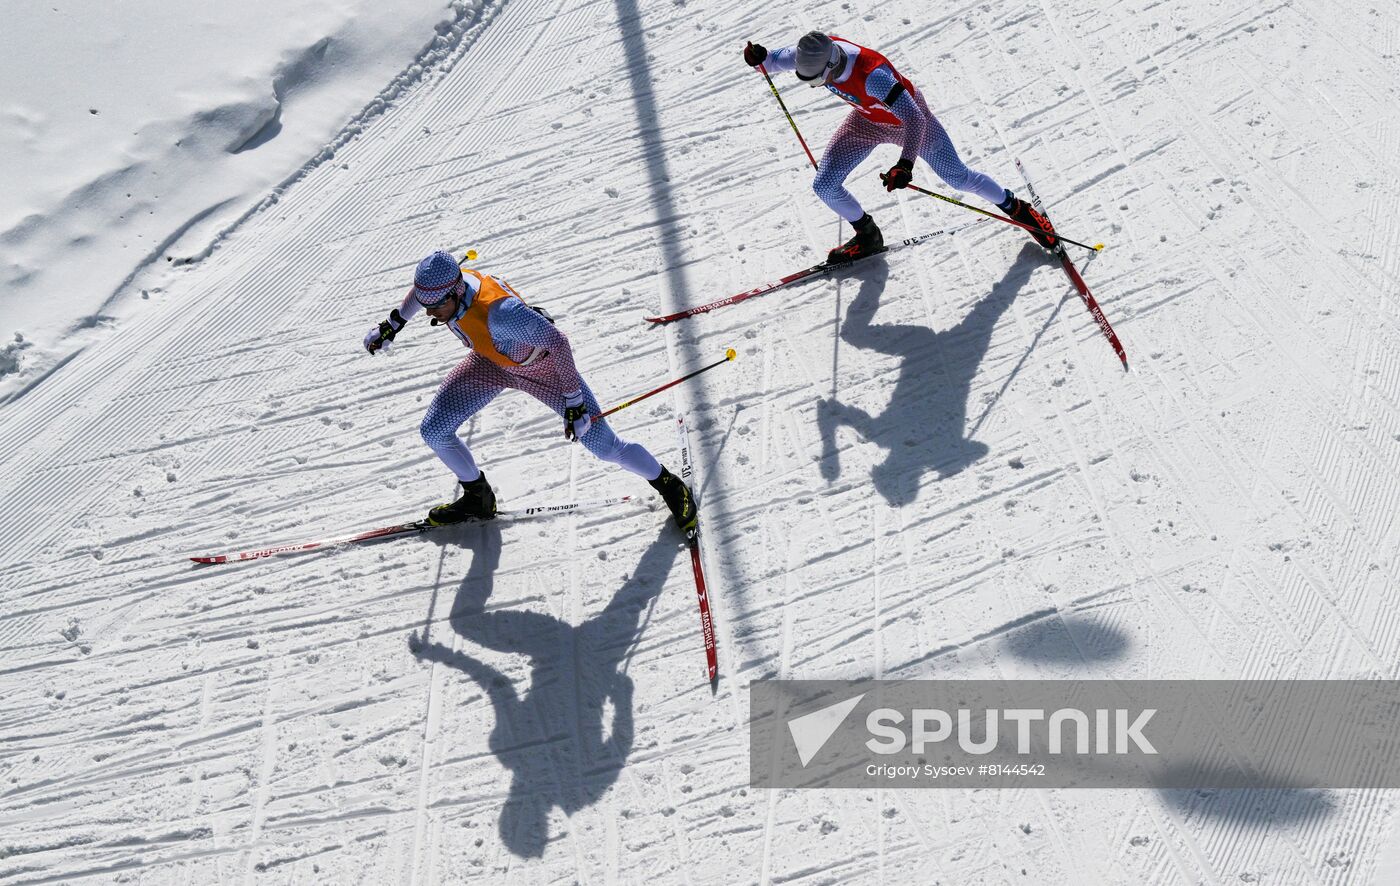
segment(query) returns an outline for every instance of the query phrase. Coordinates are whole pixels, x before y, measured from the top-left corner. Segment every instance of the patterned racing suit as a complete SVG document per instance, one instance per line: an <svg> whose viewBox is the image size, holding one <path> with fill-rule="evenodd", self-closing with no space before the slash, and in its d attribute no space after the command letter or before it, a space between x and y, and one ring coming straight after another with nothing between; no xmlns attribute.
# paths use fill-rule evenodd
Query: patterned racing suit
<svg viewBox="0 0 1400 886"><path fill-rule="evenodd" d="M444 324L472 352L446 375L420 425L422 439L460 480L471 483L481 475L470 450L457 435L458 428L508 387L528 393L562 417L568 397L581 395L591 416L602 411L591 389L581 377L575 365L569 341L550 320L524 302L507 283L479 272L463 269L466 290L456 314ZM604 420L596 420L579 441L596 457L618 465L650 481L661 474L661 466L644 446L620 439ZM406 322L422 310L411 289L398 310Z"/></svg>
<svg viewBox="0 0 1400 886"><path fill-rule="evenodd" d="M832 39L846 54L845 65L825 87L853 107L822 155L813 189L817 196L846 221L853 222L865 215L860 204L844 185L845 180L879 144L900 144L902 158L921 157L948 186L958 191L973 193L996 206L1006 200L1006 191L988 175L966 167L943 126L929 110L922 95L882 54L831 34ZM768 71L792 71L796 68L795 47L786 47L770 52L764 64Z"/></svg>

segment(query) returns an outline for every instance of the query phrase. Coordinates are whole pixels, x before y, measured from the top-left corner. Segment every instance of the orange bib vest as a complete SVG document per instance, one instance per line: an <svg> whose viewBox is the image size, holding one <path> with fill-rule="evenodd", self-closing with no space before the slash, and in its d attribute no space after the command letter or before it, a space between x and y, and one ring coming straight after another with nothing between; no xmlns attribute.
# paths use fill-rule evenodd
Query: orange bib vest
<svg viewBox="0 0 1400 886"><path fill-rule="evenodd" d="M520 298L514 291L488 275L464 268L463 275L469 275L478 281L477 293L461 317L454 322L474 352L480 354L501 367L508 368L521 365L498 351L490 334L488 324L488 313L494 303L506 298Z"/></svg>

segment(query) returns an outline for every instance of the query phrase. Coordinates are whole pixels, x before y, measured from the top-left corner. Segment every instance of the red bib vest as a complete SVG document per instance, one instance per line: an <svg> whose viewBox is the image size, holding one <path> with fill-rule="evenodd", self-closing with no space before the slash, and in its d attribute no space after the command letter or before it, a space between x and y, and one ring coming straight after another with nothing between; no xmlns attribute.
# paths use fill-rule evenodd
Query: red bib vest
<svg viewBox="0 0 1400 886"><path fill-rule="evenodd" d="M875 123L897 126L902 125L901 120L884 106L885 95L871 96L866 91L866 83L870 74L881 66L887 67L896 79L912 97L915 93L915 87L880 53L835 35L830 35L833 41L854 45L859 49L850 76L840 83L827 83L825 87L855 107L865 117Z"/></svg>

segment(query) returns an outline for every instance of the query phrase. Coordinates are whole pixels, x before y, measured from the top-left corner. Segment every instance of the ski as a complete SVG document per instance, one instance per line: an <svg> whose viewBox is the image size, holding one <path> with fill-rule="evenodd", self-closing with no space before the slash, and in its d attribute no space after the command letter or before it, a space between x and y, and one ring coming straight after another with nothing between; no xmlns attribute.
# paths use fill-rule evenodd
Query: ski
<svg viewBox="0 0 1400 886"><path fill-rule="evenodd" d="M697 521L697 527L688 534L687 543L690 552L697 594L703 641L707 664L707 675L712 691L716 690L718 675L716 642L706 583L703 569L699 538L699 525ZM687 484L695 495L694 473L684 416L677 417L677 425L681 454L681 480ZM700 503L697 495L695 502L698 516Z"/></svg>
<svg viewBox="0 0 1400 886"><path fill-rule="evenodd" d="M1103 312L1087 286L1077 268L1069 257L1062 243L1057 243L1055 253L1068 277L1104 336L1113 348L1126 371L1128 367L1128 362L1124 348ZM1033 206L1039 211L1048 215L1021 160L1017 157L1015 164L1025 183Z"/></svg>
<svg viewBox="0 0 1400 886"><path fill-rule="evenodd" d="M382 527L354 534L320 539L228 554L191 556L190 561L203 564L216 564L249 560L351 544L409 534L425 532L437 528L425 519ZM499 510L496 518L509 521L561 513L591 511L633 500L630 496L540 506L529 506L519 509Z"/></svg>
<svg viewBox="0 0 1400 886"><path fill-rule="evenodd" d="M711 303L692 307L668 315L644 317L647 322L659 325L709 312L715 309L735 304L803 280L828 274L857 264L867 259L908 246L917 244L938 236L951 235L967 228L971 224L965 224L904 239L877 252L848 262L835 264L824 262L794 273L775 281L771 281L749 290Z"/></svg>

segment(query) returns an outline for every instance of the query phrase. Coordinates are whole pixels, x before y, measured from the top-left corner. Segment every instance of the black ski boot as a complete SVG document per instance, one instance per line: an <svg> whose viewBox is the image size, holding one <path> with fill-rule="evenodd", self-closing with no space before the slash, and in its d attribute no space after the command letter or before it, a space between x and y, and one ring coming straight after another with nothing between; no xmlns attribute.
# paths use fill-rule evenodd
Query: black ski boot
<svg viewBox="0 0 1400 886"><path fill-rule="evenodd" d="M872 217L867 213L851 224L855 230L854 236L843 245L830 251L827 260L828 264L842 264L884 251L883 237Z"/></svg>
<svg viewBox="0 0 1400 886"><path fill-rule="evenodd" d="M678 527L688 535L695 531L698 521L698 515L691 490L678 478L673 475L663 466L660 475L649 483L661 494L670 509Z"/></svg>
<svg viewBox="0 0 1400 886"><path fill-rule="evenodd" d="M1030 204L1016 197L1007 190L1008 200L999 206L1013 219L1038 230L1028 231L1040 246L1053 252L1058 252L1062 250L1059 240L1054 235L1054 227L1047 217L1037 210Z"/></svg>
<svg viewBox="0 0 1400 886"><path fill-rule="evenodd" d="M430 510L427 520L430 525L439 526L459 523L469 519L485 520L494 518L497 512L496 497L483 472L474 482L459 481L463 491L462 496L452 503L438 505Z"/></svg>

